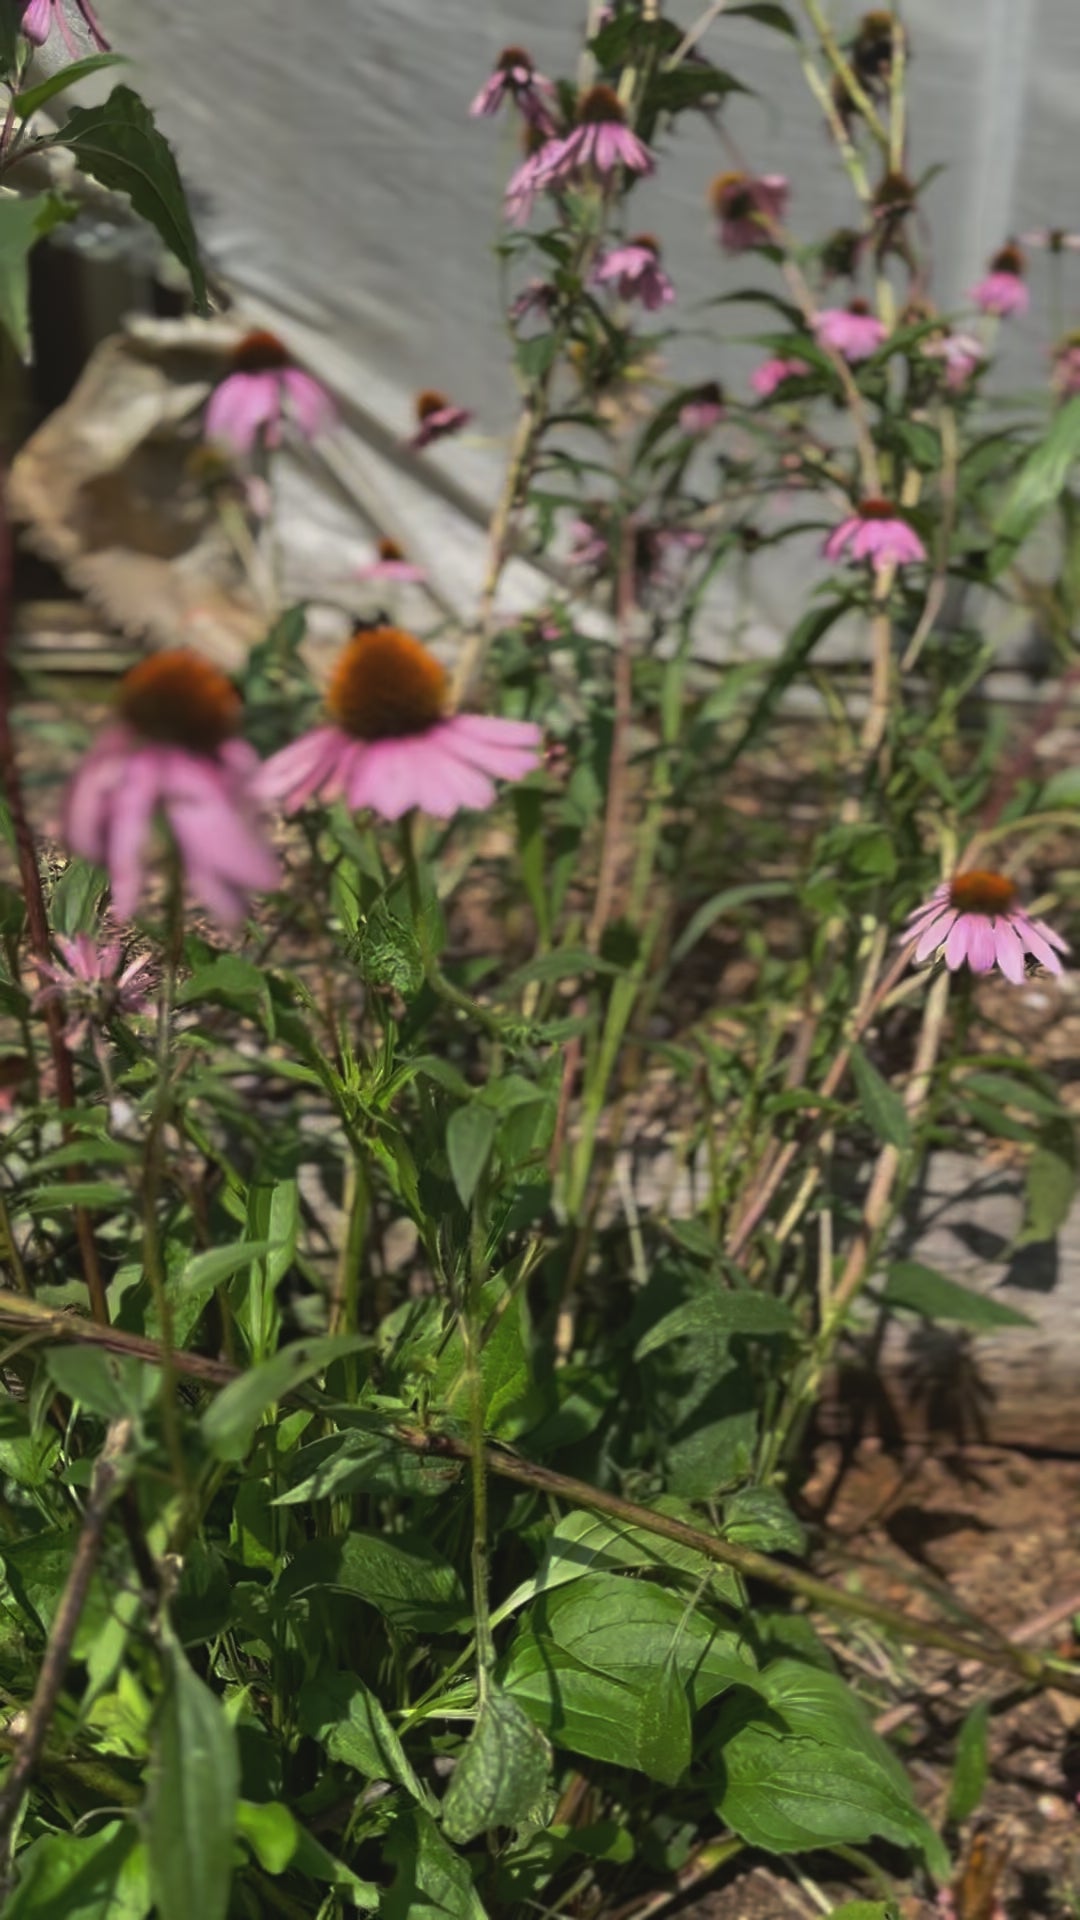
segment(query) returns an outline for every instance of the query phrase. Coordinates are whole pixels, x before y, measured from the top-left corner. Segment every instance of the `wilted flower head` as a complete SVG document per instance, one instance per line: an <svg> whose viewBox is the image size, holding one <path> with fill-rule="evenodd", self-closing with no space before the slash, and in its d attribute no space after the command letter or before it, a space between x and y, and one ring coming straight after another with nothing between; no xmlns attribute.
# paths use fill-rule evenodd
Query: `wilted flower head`
<svg viewBox="0 0 1080 1920"><path fill-rule="evenodd" d="M919 536L890 501L872 498L861 502L856 512L843 521L826 539L823 550L826 559L837 562L846 557L853 561L869 560L879 572L890 566L920 562L926 559L925 547Z"/></svg>
<svg viewBox="0 0 1080 1920"><path fill-rule="evenodd" d="M796 357L772 357L759 365L750 375L750 387L759 398L768 399L787 381L810 374L813 370L806 362Z"/></svg>
<svg viewBox="0 0 1080 1920"><path fill-rule="evenodd" d="M249 894L277 886L277 862L257 826L251 784L259 762L251 746L235 737L241 714L240 696L222 671L190 650L178 647L153 655L130 670L121 681L117 700L118 718L103 730L70 783L65 804L64 839L75 853L109 869L113 911L120 920L132 917L142 892L148 846L155 820L163 819L171 835L190 891L216 919L229 926L243 919Z"/></svg>
<svg viewBox="0 0 1080 1920"><path fill-rule="evenodd" d="M122 948L118 939L101 945L82 932L71 939L57 933L53 941L62 958L60 962L36 960L37 972L48 982L36 992L33 1003L35 1011L55 1000L64 1000L67 1013L64 1034L67 1045L74 1050L82 1046L91 1025L103 1029L114 1016L138 1014L145 1008L153 964L150 955L139 956L121 970Z"/></svg>
<svg viewBox="0 0 1080 1920"><path fill-rule="evenodd" d="M482 809L492 804L495 779L519 780L540 764L541 730L533 722L448 712L449 679L441 663L413 636L393 626L358 629L341 651L331 677L326 700L328 723L311 730L263 764L257 786L263 798L280 801L290 814L314 798L327 802L341 795L352 810L370 809L392 821L416 807L443 819L463 808Z"/></svg>
<svg viewBox="0 0 1080 1920"><path fill-rule="evenodd" d="M814 316L813 329L819 343L837 353L851 363L856 363L872 356L886 338L886 327L871 311L865 301L856 298L844 308L822 309Z"/></svg>
<svg viewBox="0 0 1080 1920"><path fill-rule="evenodd" d="M660 264L660 244L652 235L641 234L608 252L594 270L593 278L596 283L614 282L619 298L625 301L638 300L648 311L655 311L675 300L675 290L668 276Z"/></svg>
<svg viewBox="0 0 1080 1920"><path fill-rule="evenodd" d="M678 416L678 424L683 433L694 436L708 433L723 419L725 411L725 397L721 385L714 380L702 384L681 406Z"/></svg>
<svg viewBox="0 0 1080 1920"><path fill-rule="evenodd" d="M789 184L786 177L778 174L755 176L739 171L719 174L709 188L710 206L719 223L718 236L726 251L735 253L776 243L776 225L784 219L789 195Z"/></svg>
<svg viewBox="0 0 1080 1920"><path fill-rule="evenodd" d="M603 184L607 184L621 166L630 172L646 175L654 170L654 160L645 145L627 124L625 111L614 90L602 84L589 89L577 103L577 124L567 136L547 142L536 157L535 185L556 187L587 169Z"/></svg>
<svg viewBox="0 0 1080 1920"><path fill-rule="evenodd" d="M471 411L452 404L445 394L438 390L426 389L419 392L414 398L414 412L417 423L417 429L405 444L411 449L418 452L439 438L463 429L472 419Z"/></svg>
<svg viewBox="0 0 1080 1920"><path fill-rule="evenodd" d="M964 388L987 357L982 343L973 335L960 332L954 333L946 331L922 342L920 350L924 356L941 362L946 386L951 392Z"/></svg>
<svg viewBox="0 0 1080 1920"><path fill-rule="evenodd" d="M248 333L232 352L232 370L217 387L208 403L204 422L207 438L227 443L238 456L249 453L262 430L268 447L280 444L284 419L289 419L305 439L313 439L333 425L336 417L333 399L313 376L296 367L284 345L272 332L257 330Z"/></svg>
<svg viewBox="0 0 1080 1920"><path fill-rule="evenodd" d="M384 536L377 541L375 558L362 564L355 572L355 579L366 581L383 581L401 584L421 584L427 577L425 569L408 561L403 550L398 543Z"/></svg>
<svg viewBox="0 0 1080 1920"><path fill-rule="evenodd" d="M872 93L888 82L893 59L895 22L892 13L886 9L873 9L862 17L851 47L851 61L857 76Z"/></svg>
<svg viewBox="0 0 1080 1920"><path fill-rule="evenodd" d="M71 31L64 0L26 0L19 30L32 45L45 45L54 25L58 27L68 53L74 58L81 58L86 48L78 44ZM109 51L109 44L101 29L89 0L75 0L75 5L85 25L87 33L94 46L101 51Z"/></svg>
<svg viewBox="0 0 1080 1920"><path fill-rule="evenodd" d="M971 298L983 313L996 317L1005 317L1026 312L1030 304L1030 296L1023 277L1025 269L1024 257L1019 247L1009 244L992 258L988 272L971 290Z"/></svg>
<svg viewBox="0 0 1080 1920"><path fill-rule="evenodd" d="M1080 330L1065 336L1053 350L1052 363L1052 384L1056 393L1065 400L1080 393Z"/></svg>
<svg viewBox="0 0 1080 1920"><path fill-rule="evenodd" d="M472 102L469 111L475 117L495 115L508 98L514 102L529 122L547 134L555 133L555 124L550 108L555 96L555 90L551 82L538 73L529 53L520 47L512 46L503 49L497 60L493 71Z"/></svg>
<svg viewBox="0 0 1080 1920"><path fill-rule="evenodd" d="M931 897L909 915L904 941L916 940L914 959L919 964L943 947L946 966L955 971L966 962L975 973L989 972L996 965L1013 984L1021 984L1025 975L1025 955L1029 953L1055 976L1063 971L1058 955L1069 952L1067 944L1045 921L1033 920L1018 907L1016 886L1007 876L992 871L970 870L937 887Z"/></svg>
<svg viewBox="0 0 1080 1920"><path fill-rule="evenodd" d="M838 277L853 278L857 272L860 256L866 244L866 236L854 228L840 228L829 235L822 248L821 257L822 269L826 279Z"/></svg>

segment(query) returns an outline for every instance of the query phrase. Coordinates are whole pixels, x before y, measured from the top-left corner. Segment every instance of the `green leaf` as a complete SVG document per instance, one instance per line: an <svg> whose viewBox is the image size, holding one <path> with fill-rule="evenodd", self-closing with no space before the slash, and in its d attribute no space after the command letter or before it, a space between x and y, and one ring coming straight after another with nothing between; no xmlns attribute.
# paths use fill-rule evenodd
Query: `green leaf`
<svg viewBox="0 0 1080 1920"><path fill-rule="evenodd" d="M635 1360L640 1361L677 1339L700 1339L703 1335L732 1334L771 1336L793 1333L795 1325L791 1310L787 1303L771 1295L746 1288L717 1290L699 1294L662 1317L640 1339L634 1351Z"/></svg>
<svg viewBox="0 0 1080 1920"><path fill-rule="evenodd" d="M20 359L29 360L31 347L29 312L29 255L39 240L56 226L71 219L77 209L54 193L27 198L7 196L0 198L0 323L9 335Z"/></svg>
<svg viewBox="0 0 1080 1920"><path fill-rule="evenodd" d="M63 91L93 74L120 64L129 64L126 56L112 51L97 53L72 62L62 67L40 83L19 93L13 103L20 118L27 119Z"/></svg>
<svg viewBox="0 0 1080 1920"><path fill-rule="evenodd" d="M1043 788L1039 797L1039 810L1071 807L1080 807L1080 767L1061 768L1052 775Z"/></svg>
<svg viewBox="0 0 1080 1920"><path fill-rule="evenodd" d="M131 1191L114 1183L103 1181L73 1181L69 1182L46 1183L27 1195L21 1196L15 1211L27 1210L35 1213L63 1211L79 1206L94 1210L120 1211L133 1209L134 1197Z"/></svg>
<svg viewBox="0 0 1080 1920"><path fill-rule="evenodd" d="M558 1747L608 1764L616 1755L629 1767L636 1761L639 1697L633 1687L589 1669L544 1638L526 1630L517 1636L501 1681Z"/></svg>
<svg viewBox="0 0 1080 1920"><path fill-rule="evenodd" d="M1032 1321L1022 1312L989 1296L975 1292L935 1270L915 1261L898 1261L890 1267L882 1298L886 1304L916 1312L928 1320L985 1329L1008 1326L1032 1326Z"/></svg>
<svg viewBox="0 0 1080 1920"><path fill-rule="evenodd" d="M716 1727L721 1769L717 1810L742 1839L769 1852L799 1852L814 1848L864 1843L875 1837L925 1852L934 1871L948 1859L936 1834L916 1808L905 1772L873 1729L860 1702L840 1676L784 1658L771 1664L759 1677L763 1700L739 1692L720 1707Z"/></svg>
<svg viewBox="0 0 1080 1920"><path fill-rule="evenodd" d="M485 1910L475 1889L467 1861L450 1847L430 1816L418 1809L408 1809L395 1819L385 1846L387 1860L397 1869L393 1885L380 1896L379 1920L486 1920Z"/></svg>
<svg viewBox="0 0 1080 1920"><path fill-rule="evenodd" d="M4 1907L4 1920L146 1920L151 1904L146 1852L133 1826L113 1819L87 1833L46 1833L17 1856L18 1884Z"/></svg>
<svg viewBox="0 0 1080 1920"><path fill-rule="evenodd" d="M153 1890L160 1920L224 1920L230 1901L239 1783L239 1766L235 1731L226 1716L223 1703L192 1670L175 1642L166 1646L167 1687L156 1725L146 1817L146 1833Z"/></svg>
<svg viewBox="0 0 1080 1920"><path fill-rule="evenodd" d="M799 39L798 30L787 9L783 5L773 3L769 0L745 0L744 4L732 6L726 9L728 18L743 16L750 17L792 38Z"/></svg>
<svg viewBox="0 0 1080 1920"><path fill-rule="evenodd" d="M497 1115L488 1107L474 1103L457 1109L451 1116L446 1133L446 1144L452 1177L463 1205L468 1208L493 1148L498 1124Z"/></svg>
<svg viewBox="0 0 1080 1920"><path fill-rule="evenodd" d="M203 1415L201 1423L204 1442L220 1460L242 1461L250 1448L254 1434L265 1413L295 1387L325 1372L332 1362L371 1345L368 1337L361 1335L328 1335L291 1344L226 1386Z"/></svg>
<svg viewBox="0 0 1080 1920"><path fill-rule="evenodd" d="M966 1715L958 1735L956 1755L950 1789L948 1812L950 1820L958 1823L967 1820L979 1807L989 1776L988 1730L989 1720L989 1703L984 1700L977 1703Z"/></svg>
<svg viewBox="0 0 1080 1920"><path fill-rule="evenodd" d="M315 1541L303 1546L278 1579L276 1594L282 1603L312 1590L331 1589L363 1600L397 1625L438 1631L452 1628L467 1616L466 1596L458 1573L424 1534L399 1534L392 1537L355 1530L336 1540Z"/></svg>
<svg viewBox="0 0 1080 1920"><path fill-rule="evenodd" d="M675 966L686 956L709 929L722 915L742 906L767 900L790 896L793 890L792 883L786 880L742 884L722 890L697 909L673 946L670 957L670 965Z"/></svg>
<svg viewBox="0 0 1080 1920"><path fill-rule="evenodd" d="M806 1533L778 1489L770 1486L746 1486L725 1500L723 1531L725 1538L771 1554L786 1552L800 1555L806 1548Z"/></svg>
<svg viewBox="0 0 1080 1920"><path fill-rule="evenodd" d="M676 1786L691 1762L691 1719L687 1693L670 1650L662 1665L647 1683L640 1698L637 1743L639 1765L650 1777L668 1786Z"/></svg>
<svg viewBox="0 0 1080 1920"><path fill-rule="evenodd" d="M292 1863L293 1869L315 1880L326 1883L339 1890L353 1906L366 1912L383 1911L380 1904L379 1890L368 1882L362 1881L356 1873L321 1844L305 1827L300 1830L299 1841Z"/></svg>
<svg viewBox="0 0 1080 1920"><path fill-rule="evenodd" d="M738 1593L725 1570L697 1551L623 1523L578 1510L563 1516L549 1535L543 1561L536 1574L521 1584L492 1614L495 1626L537 1597L594 1572L647 1567L663 1567L698 1581L713 1573L715 1590L736 1601Z"/></svg>
<svg viewBox="0 0 1080 1920"><path fill-rule="evenodd" d="M268 1006L268 989L264 970L237 954L220 954L196 970L178 989L175 1001L179 1007L208 1001L228 1007L239 1012L256 1013Z"/></svg>
<svg viewBox="0 0 1080 1920"><path fill-rule="evenodd" d="M876 1901L854 1900L832 1910L830 1920L899 1920L899 1909L893 1901Z"/></svg>
<svg viewBox="0 0 1080 1920"><path fill-rule="evenodd" d="M54 930L70 937L82 932L92 932L97 925L99 906L107 882L101 868L81 858L72 858L53 887L49 903L49 918Z"/></svg>
<svg viewBox="0 0 1080 1920"><path fill-rule="evenodd" d="M862 1049L857 1045L852 1049L851 1066L864 1116L877 1139L900 1149L908 1147L911 1139L910 1124L901 1098L879 1073Z"/></svg>
<svg viewBox="0 0 1080 1920"><path fill-rule="evenodd" d="M519 1704L497 1687L492 1687L478 1714L476 1724L457 1763L443 1803L442 1828L448 1839L462 1846L495 1827L517 1827L536 1815L549 1780L550 1752L547 1741Z"/></svg>
<svg viewBox="0 0 1080 1920"><path fill-rule="evenodd" d="M298 1729L320 1741L330 1758L351 1767L369 1780L388 1780L404 1788L419 1804L431 1807L431 1796L419 1780L406 1755L402 1743L380 1702L355 1675L340 1672L325 1674L306 1683L301 1689L298 1705Z"/></svg>
<svg viewBox="0 0 1080 1920"><path fill-rule="evenodd" d="M118 85L101 106L73 110L66 120L59 141L71 150L77 166L107 188L127 194L136 212L155 227L162 239L189 273L196 307L203 315L209 311L198 244L175 159L168 143L157 128L152 113L133 90Z"/></svg>
<svg viewBox="0 0 1080 1920"><path fill-rule="evenodd" d="M1066 487L1073 467L1080 455L1080 395L1070 399L1057 410L1044 439L1028 456L1015 480L994 528L995 542L990 558L991 575L997 574L1010 561L1016 548L1030 533Z"/></svg>
<svg viewBox="0 0 1080 1920"><path fill-rule="evenodd" d="M110 1420L122 1417L138 1418L156 1400L160 1387L160 1369L131 1356L108 1353L98 1348L73 1346L46 1349L43 1358L49 1376L60 1390L86 1410Z"/></svg>
<svg viewBox="0 0 1080 1920"><path fill-rule="evenodd" d="M273 1876L283 1873L294 1858L300 1841L300 1827L290 1809L280 1802L256 1803L242 1800L237 1804L236 1830L248 1843L262 1868Z"/></svg>
<svg viewBox="0 0 1080 1920"><path fill-rule="evenodd" d="M1077 1187L1076 1135L1072 1119L1060 1117L1045 1125L1040 1131L1040 1141L1029 1162L1026 1173L1024 1222L1016 1243L1017 1248L1054 1239L1070 1214Z"/></svg>

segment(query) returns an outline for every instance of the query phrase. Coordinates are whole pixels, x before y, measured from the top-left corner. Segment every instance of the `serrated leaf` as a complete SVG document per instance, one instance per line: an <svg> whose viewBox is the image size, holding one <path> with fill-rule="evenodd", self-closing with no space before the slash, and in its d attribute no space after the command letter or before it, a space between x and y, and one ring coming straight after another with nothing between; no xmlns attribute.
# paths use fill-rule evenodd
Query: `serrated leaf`
<svg viewBox="0 0 1080 1920"><path fill-rule="evenodd" d="M989 1703L984 1700L977 1703L967 1714L959 1732L949 1798L949 1818L955 1822L964 1822L976 1811L984 1793L989 1775L988 1730L989 1722Z"/></svg>
<svg viewBox="0 0 1080 1920"><path fill-rule="evenodd" d="M451 1116L446 1131L446 1146L452 1177L463 1206L468 1208L493 1148L498 1125L497 1116L490 1108L475 1102L457 1109Z"/></svg>
<svg viewBox="0 0 1080 1920"><path fill-rule="evenodd" d="M805 1531L778 1489L770 1486L748 1486L731 1495L724 1503L723 1531L725 1538L771 1554L785 1552L801 1555L807 1545Z"/></svg>
<svg viewBox="0 0 1080 1920"><path fill-rule="evenodd" d="M691 1718L685 1686L679 1674L673 1655L669 1653L663 1664L647 1683L640 1699L637 1741L639 1765L650 1777L668 1786L675 1787L691 1762Z"/></svg>
<svg viewBox="0 0 1080 1920"><path fill-rule="evenodd" d="M0 198L0 323L9 335L20 359L28 361L30 354L29 287L29 256L37 242L54 227L72 218L77 208L54 194L43 194L29 198L6 195Z"/></svg>
<svg viewBox="0 0 1080 1920"><path fill-rule="evenodd" d="M57 1387L86 1410L109 1420L125 1417L139 1417L156 1398L160 1387L160 1371L153 1366L129 1355L111 1354L93 1347L78 1346L47 1348L43 1356L46 1371Z"/></svg>
<svg viewBox="0 0 1080 1920"><path fill-rule="evenodd" d="M911 1133L909 1120L900 1096L883 1078L860 1047L852 1048L851 1067L864 1116L877 1139L901 1150L910 1145Z"/></svg>
<svg viewBox="0 0 1080 1920"><path fill-rule="evenodd" d="M457 1763L442 1808L442 1829L450 1840L462 1846L496 1826L520 1826L537 1811L549 1780L550 1752L546 1739L518 1703L498 1688L492 1687L478 1714L476 1724Z"/></svg>
<svg viewBox="0 0 1080 1920"><path fill-rule="evenodd" d="M486 1920L485 1910L476 1891L467 1860L452 1849L429 1815L414 1807L395 1818L385 1846L386 1858L397 1869L391 1888L382 1892L379 1905L380 1920Z"/></svg>
<svg viewBox="0 0 1080 1920"><path fill-rule="evenodd" d="M72 153L77 166L107 188L128 195L136 212L149 222L189 273L197 311L208 313L205 280L196 237L177 165L168 142L158 129L150 109L129 87L117 86L101 106L73 110L65 122L60 140Z"/></svg>
<svg viewBox="0 0 1080 1920"><path fill-rule="evenodd" d="M160 1920L225 1920L230 1900L239 1780L236 1734L225 1713L223 1703L192 1670L176 1643L166 1645L167 1686L155 1729L146 1820L146 1832L152 1886Z"/></svg>
<svg viewBox="0 0 1080 1920"><path fill-rule="evenodd" d="M405 1789L419 1804L431 1808L431 1796L419 1780L406 1755L400 1739L380 1702L355 1675L344 1673L327 1673L306 1683L301 1690L298 1705L298 1725L301 1731L320 1741L330 1758L355 1769L369 1780L388 1780Z"/></svg>
<svg viewBox="0 0 1080 1920"><path fill-rule="evenodd" d="M634 1359L640 1361L675 1340L736 1333L766 1337L793 1333L794 1325L791 1307L774 1296L746 1288L725 1290L717 1288L713 1293L699 1294L662 1317L640 1339L634 1351Z"/></svg>
<svg viewBox="0 0 1080 1920"><path fill-rule="evenodd" d="M403 1627L439 1631L459 1625L467 1614L465 1593L458 1572L423 1533L400 1534L390 1537L357 1529L336 1540L315 1540L302 1547L278 1579L276 1594L280 1603L315 1590L327 1589L351 1595L379 1611L388 1620Z"/></svg>
<svg viewBox="0 0 1080 1920"><path fill-rule="evenodd" d="M890 1267L882 1298L886 1304L914 1311L933 1322L952 1323L980 1329L1009 1326L1032 1326L1029 1317L1003 1302L971 1290L934 1269L914 1261L899 1261Z"/></svg>

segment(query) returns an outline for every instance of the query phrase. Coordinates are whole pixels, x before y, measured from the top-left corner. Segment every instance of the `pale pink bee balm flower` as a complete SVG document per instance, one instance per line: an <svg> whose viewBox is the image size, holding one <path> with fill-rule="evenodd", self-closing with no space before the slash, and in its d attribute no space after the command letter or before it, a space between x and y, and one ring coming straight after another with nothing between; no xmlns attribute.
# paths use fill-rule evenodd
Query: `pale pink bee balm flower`
<svg viewBox="0 0 1080 1920"><path fill-rule="evenodd" d="M273 333L258 329L244 336L232 354L232 370L215 390L207 406L204 424L207 439L225 443L240 457L249 453L262 432L268 447L280 445L285 420L289 420L304 439L313 439L333 425L337 414L329 394L314 377L294 365L286 347Z"/></svg>
<svg viewBox="0 0 1080 1920"><path fill-rule="evenodd" d="M854 562L868 560L878 572L890 566L921 562L927 558L922 539L888 500L871 498L861 502L855 512L841 523L826 539L823 550L825 559L835 562L847 558Z"/></svg>
<svg viewBox="0 0 1080 1920"><path fill-rule="evenodd" d="M972 335L960 332L942 334L923 343L920 350L925 357L938 360L943 364L945 387L951 391L961 391L985 360L985 351L980 341Z"/></svg>
<svg viewBox="0 0 1080 1920"><path fill-rule="evenodd" d="M784 384L790 380L810 374L812 369L806 362L796 357L773 357L760 364L751 374L749 383L753 391L759 398L768 399Z"/></svg>
<svg viewBox="0 0 1080 1920"><path fill-rule="evenodd" d="M1068 944L1043 921L1032 919L1016 905L1016 889L1009 877L995 872L972 869L939 886L929 900L909 914L904 941L916 940L914 962L923 962L943 947L946 966L955 971L966 962L975 973L987 973L997 966L1011 983L1021 985L1025 976L1025 955L1029 954L1055 976L1063 973L1059 954L1068 954Z"/></svg>
<svg viewBox="0 0 1080 1920"><path fill-rule="evenodd" d="M1030 304L1030 295L1024 280L1025 263L1023 254L1019 247L1010 244L998 252L991 261L988 273L972 288L970 297L982 312L994 317L1005 317L1026 313Z"/></svg>
<svg viewBox="0 0 1080 1920"><path fill-rule="evenodd" d="M607 253L594 270L593 278L596 283L614 283L619 298L627 302L638 300L646 310L655 311L674 301L676 290L660 263L660 244L652 235L642 234Z"/></svg>
<svg viewBox="0 0 1080 1920"><path fill-rule="evenodd" d="M64 1030L66 1044L76 1050L84 1043L91 1024L103 1028L113 1016L137 1014L146 1008L152 961L148 954L137 958L121 970L122 948L118 939L101 945L83 932L70 939L56 934L53 941L63 961L36 960L37 973L48 982L36 994L32 1003L35 1011L56 1000L64 1000L68 1016Z"/></svg>
<svg viewBox="0 0 1080 1920"><path fill-rule="evenodd" d="M341 651L332 674L326 700L328 720L270 758L261 769L257 788L264 799L278 801L289 814L315 798L327 802L341 796L353 811L369 810L394 821L415 808L445 819L462 809L482 810L493 803L496 779L519 780L541 764L541 729L530 721L447 712L449 685L445 669L417 639L396 627L360 628Z"/></svg>
<svg viewBox="0 0 1080 1920"><path fill-rule="evenodd" d="M813 321L813 329L819 344L839 354L850 363L856 363L871 357L886 338L885 326L869 309L866 302L856 298L845 308L821 309Z"/></svg>
<svg viewBox="0 0 1080 1920"><path fill-rule="evenodd" d="M776 243L776 228L784 219L789 196L789 183L785 176L774 174L757 177L739 170L719 174L713 181L709 191L710 206L718 222L718 238L727 252L737 253Z"/></svg>
<svg viewBox="0 0 1080 1920"><path fill-rule="evenodd" d="M116 720L102 731L72 780L65 801L63 838L74 853L109 869L113 914L124 920L134 915L143 888L148 850L155 822L162 820L173 840L188 888L213 917L229 927L243 920L251 892L274 889L278 881L278 864L258 825L251 783L259 763L252 747L235 737L241 714L240 696L221 670L188 649L176 648L153 655L129 671L119 685Z"/></svg>
<svg viewBox="0 0 1080 1920"><path fill-rule="evenodd" d="M74 40L65 11L64 0L30 0L24 9L19 28L24 37L34 45L40 46L46 43L54 25L58 27L68 53L74 58L80 58L86 50ZM89 0L75 0L92 43L101 51L109 51L109 45L101 29Z"/></svg>

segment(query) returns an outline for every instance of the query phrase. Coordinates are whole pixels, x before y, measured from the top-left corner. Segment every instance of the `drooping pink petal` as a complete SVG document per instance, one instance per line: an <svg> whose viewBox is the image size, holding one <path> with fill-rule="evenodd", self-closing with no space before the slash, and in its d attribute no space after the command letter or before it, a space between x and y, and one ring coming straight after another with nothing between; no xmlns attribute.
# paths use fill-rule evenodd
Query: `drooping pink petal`
<svg viewBox="0 0 1080 1920"><path fill-rule="evenodd" d="M20 29L24 37L34 45L43 45L47 40L53 23L55 0L29 0L22 17Z"/></svg>
<svg viewBox="0 0 1080 1920"><path fill-rule="evenodd" d="M345 795L352 810L372 809L385 819L395 820L418 804L419 777L425 748L422 735L364 743L362 755L352 765Z"/></svg>
<svg viewBox="0 0 1080 1920"><path fill-rule="evenodd" d="M313 440L336 425L337 413L333 400L327 391L312 375L299 368L286 368L280 375L281 382L291 404L295 422L303 437Z"/></svg>
<svg viewBox="0 0 1080 1920"><path fill-rule="evenodd" d="M831 561L840 560L848 543L854 539L861 531L862 523L857 515L852 515L843 521L826 539L823 550L824 557Z"/></svg>
<svg viewBox="0 0 1080 1920"><path fill-rule="evenodd" d="M966 939L968 964L975 973L989 972L994 966L996 957L996 945L992 920L982 914L973 913L963 916L968 923Z"/></svg>
<svg viewBox="0 0 1080 1920"><path fill-rule="evenodd" d="M142 889L146 850L160 793L160 758L155 749L148 746L134 753L129 760L124 781L115 791L108 826L107 862L110 878L113 912L119 920L130 919L135 912Z"/></svg>
<svg viewBox="0 0 1080 1920"><path fill-rule="evenodd" d="M274 369L255 372L237 372L230 375L216 388L208 403L204 422L207 439L224 441L236 454L243 455L251 450L262 427L273 428L278 424L281 408L281 374Z"/></svg>
<svg viewBox="0 0 1080 1920"><path fill-rule="evenodd" d="M1019 931L1028 950L1038 962L1054 975L1060 975L1063 970L1055 948L1060 952L1069 953L1068 945L1054 930L1041 921L1031 921L1025 916L1014 916Z"/></svg>
<svg viewBox="0 0 1080 1920"><path fill-rule="evenodd" d="M540 764L542 736L540 728L533 723L482 716L458 714L435 731L439 746L459 761L498 778L515 780L525 776Z"/></svg>
<svg viewBox="0 0 1080 1920"><path fill-rule="evenodd" d="M1005 977L1014 984L1020 985L1025 978L1024 943L1008 915L997 918L992 924L992 938L996 961Z"/></svg>
<svg viewBox="0 0 1080 1920"><path fill-rule="evenodd" d="M910 928L909 937L917 937L918 941L914 955L915 963L921 963L937 950L947 938L956 917L956 910L946 903L940 910L935 910L925 922Z"/></svg>
<svg viewBox="0 0 1080 1920"><path fill-rule="evenodd" d="M493 781L482 768L453 754L443 733L435 740L423 767L417 804L436 818L449 818L460 809L481 811L492 805L495 795Z"/></svg>
<svg viewBox="0 0 1080 1920"><path fill-rule="evenodd" d="M283 800L287 812L295 811L314 795L330 777L350 743L348 737L338 727L324 726L310 731L273 755L263 763L254 779L254 791L257 797L268 801Z"/></svg>
<svg viewBox="0 0 1080 1920"><path fill-rule="evenodd" d="M106 863L109 813L112 794L125 778L128 755L131 749L130 737L124 727L106 727L70 781L64 800L63 838L74 853L99 865Z"/></svg>

